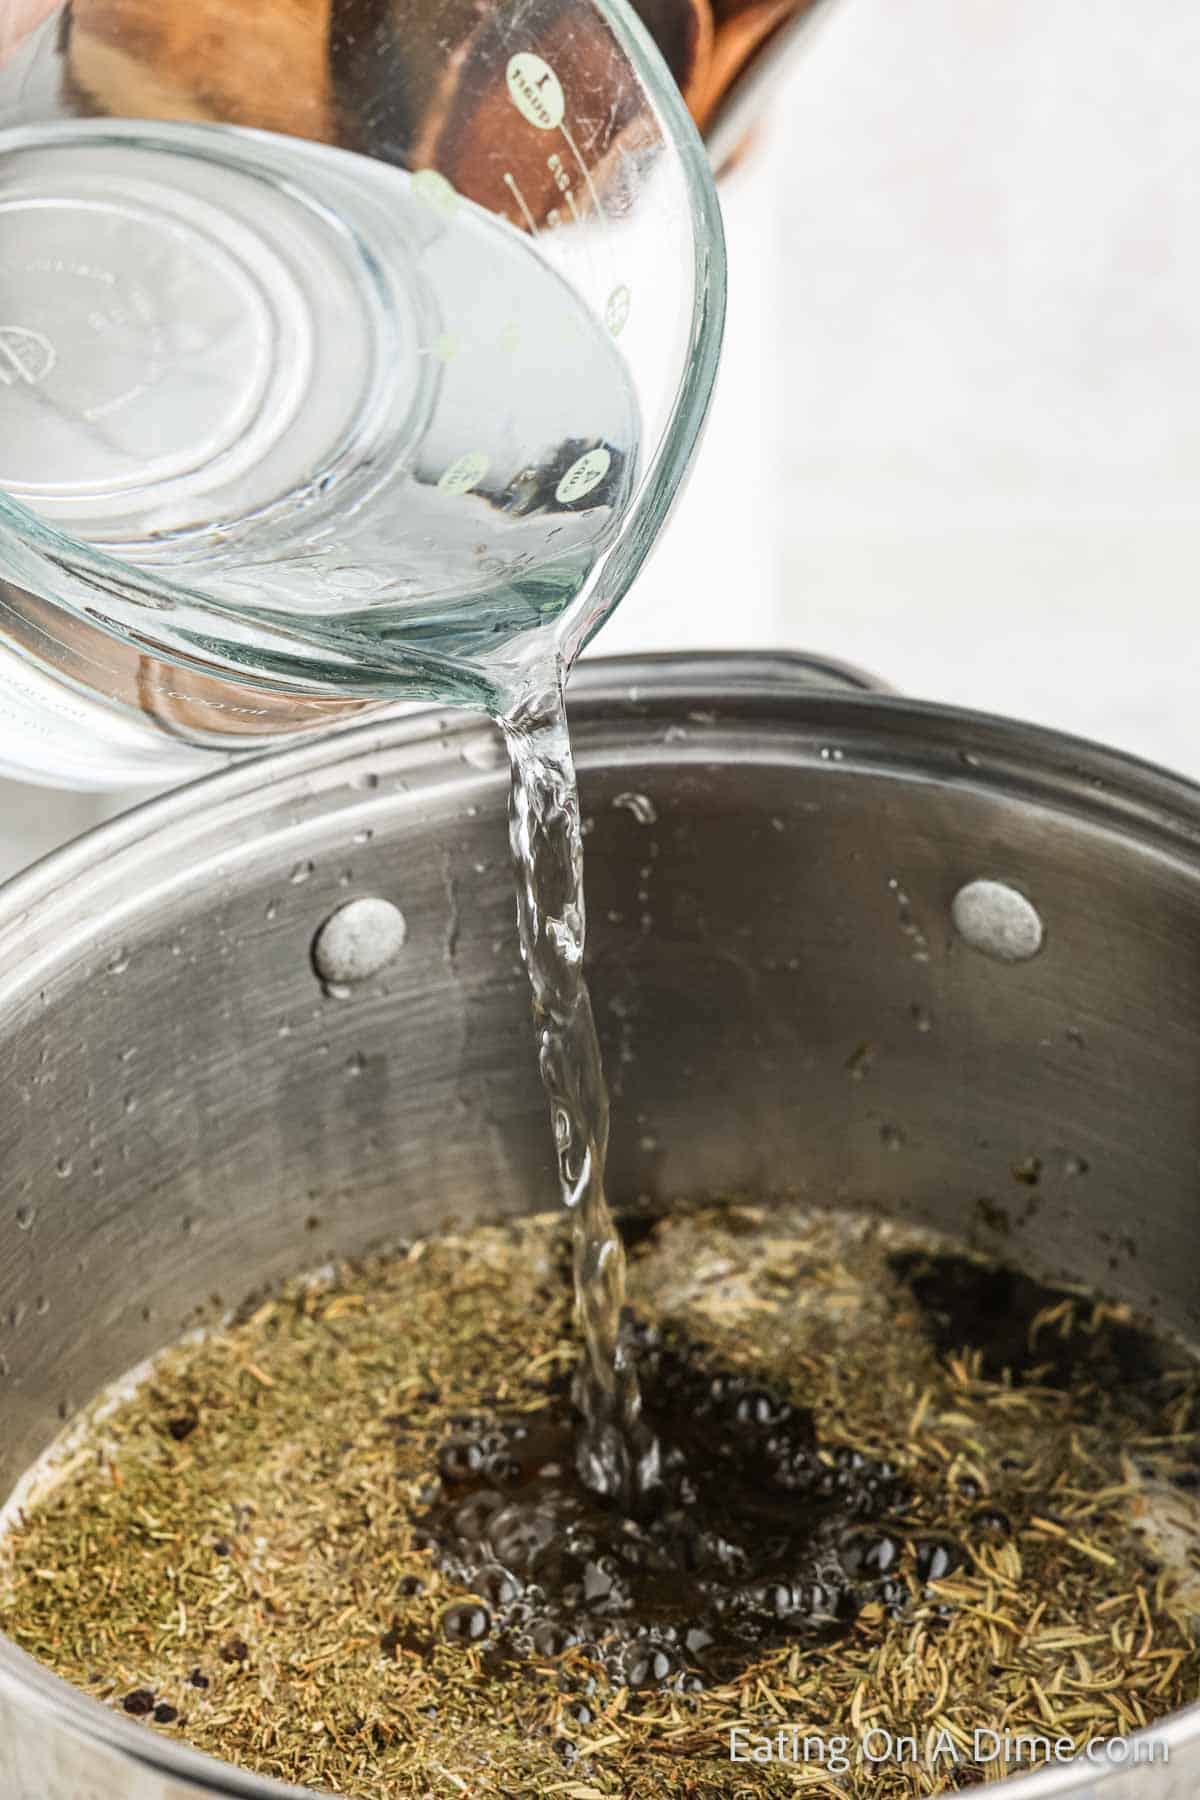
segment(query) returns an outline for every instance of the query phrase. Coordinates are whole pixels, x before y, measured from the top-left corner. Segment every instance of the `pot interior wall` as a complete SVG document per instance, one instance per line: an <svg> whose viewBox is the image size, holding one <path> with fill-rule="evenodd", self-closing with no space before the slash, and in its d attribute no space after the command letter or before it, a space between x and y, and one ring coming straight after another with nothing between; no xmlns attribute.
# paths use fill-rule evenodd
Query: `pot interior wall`
<svg viewBox="0 0 1200 1800"><path fill-rule="evenodd" d="M932 1223L1040 1270L1100 1284L1188 1332L1196 1327L1200 871L1193 791L1051 737L890 701L668 684L635 700L611 686L580 701L575 722L586 810L592 977L614 1098L612 1191L625 1206L735 1190L870 1207ZM407 720L228 775L99 834L9 891L0 909L0 1071L6 1096L0 1171L0 1489L6 1490L77 1404L195 1320L283 1274L442 1222L552 1206L556 1199L505 863L505 775L489 728ZM390 968L341 999L323 992L309 957L314 931L337 906L357 894L387 895L405 912L408 939ZM1046 928L1042 952L1019 966L994 962L956 937L949 906L961 884L983 874L1013 883L1036 903Z"/></svg>

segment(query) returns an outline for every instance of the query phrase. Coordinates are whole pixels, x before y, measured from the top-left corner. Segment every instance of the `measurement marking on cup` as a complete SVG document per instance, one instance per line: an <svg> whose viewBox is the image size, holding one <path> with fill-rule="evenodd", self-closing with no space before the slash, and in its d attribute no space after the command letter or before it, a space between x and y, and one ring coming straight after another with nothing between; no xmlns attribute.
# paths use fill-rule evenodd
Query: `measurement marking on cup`
<svg viewBox="0 0 1200 1800"><path fill-rule="evenodd" d="M540 130L551 130L561 124L565 106L563 90L558 78L551 66L535 53L527 51L514 54L507 64L506 77L511 100L526 121Z"/></svg>
<svg viewBox="0 0 1200 1800"><path fill-rule="evenodd" d="M471 491L486 474L490 465L489 457L485 452L477 450L466 452L445 469L437 484L442 492L452 495L462 495Z"/></svg>
<svg viewBox="0 0 1200 1800"><path fill-rule="evenodd" d="M531 232L535 237L539 235L538 230L532 214L518 185L511 173L507 170L502 178L512 193Z"/></svg>
<svg viewBox="0 0 1200 1800"><path fill-rule="evenodd" d="M17 326L0 326L0 382L7 386L12 386L19 381L29 386L37 385L51 373L57 361L54 345L39 332Z"/></svg>
<svg viewBox="0 0 1200 1800"><path fill-rule="evenodd" d="M556 499L563 504L571 504L581 499L597 487L607 474L611 465L611 454L606 446L601 445L585 453L574 462L561 478L556 489Z"/></svg>
<svg viewBox="0 0 1200 1800"><path fill-rule="evenodd" d="M587 186L594 207L598 216L607 223L607 216L601 203L590 172L569 131L563 122L560 129L565 140L573 155Z"/></svg>

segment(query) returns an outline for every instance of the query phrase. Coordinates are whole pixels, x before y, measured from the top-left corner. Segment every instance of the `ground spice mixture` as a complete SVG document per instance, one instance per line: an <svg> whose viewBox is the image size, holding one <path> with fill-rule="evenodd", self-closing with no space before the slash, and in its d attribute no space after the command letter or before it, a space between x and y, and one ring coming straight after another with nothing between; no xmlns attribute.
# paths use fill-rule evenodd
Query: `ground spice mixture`
<svg viewBox="0 0 1200 1800"><path fill-rule="evenodd" d="M9 1526L0 1581L0 1624L27 1652L147 1727L276 1778L365 1800L407 1796L814 1796L879 1800L953 1792L1008 1773L1003 1757L974 1758L974 1732L1085 1741L1125 1735L1197 1697L1197 1370L1145 1335L1123 1309L1014 1275L872 1222L732 1204L638 1222L630 1233L630 1298L666 1455L658 1514L626 1525L584 1496L570 1466L570 1380L576 1360L565 1235L559 1215L432 1239L286 1286L214 1333L165 1352L133 1393L98 1404L47 1462ZM826 1741L845 1735L849 1765L731 1762L730 1731L743 1748L784 1726ZM938 1746L937 1756L863 1763L855 1749L871 1730Z"/></svg>

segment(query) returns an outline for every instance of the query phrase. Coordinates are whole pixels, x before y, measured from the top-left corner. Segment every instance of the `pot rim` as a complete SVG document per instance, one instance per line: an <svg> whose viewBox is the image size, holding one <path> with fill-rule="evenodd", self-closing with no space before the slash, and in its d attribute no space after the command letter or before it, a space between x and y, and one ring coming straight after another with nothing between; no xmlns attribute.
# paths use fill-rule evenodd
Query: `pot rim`
<svg viewBox="0 0 1200 1800"><path fill-rule="evenodd" d="M1046 728L937 703L898 698L844 663L785 652L712 651L597 658L582 663L571 680L571 718L576 727L592 727L597 742L579 744L577 759L583 771L633 730L643 753L656 747L664 759L712 762L721 727L736 761L752 758L752 743L785 731L797 761L842 776L864 773L988 789L1082 815L1200 871L1200 785L1144 760ZM422 711L359 724L206 775L87 832L0 887L0 1006L12 1005L39 977L64 965L69 942L109 929L118 900L147 903L146 874L232 853L263 848L262 811L293 812L290 828L307 834L316 822L341 811L372 762L441 764L447 782L496 782L502 760L472 764L461 752L472 741L496 740L496 727L475 713ZM201 1794L243 1800L317 1800L312 1791L249 1771L145 1730L58 1677L0 1633L0 1700ZM1075 1762L1009 1778L993 1786L1007 1800L1047 1800L1086 1787L1089 1796L1135 1764ZM1200 1736L1199 1702L1127 1738L1129 1745L1164 1744L1169 1758ZM298 826L293 813L298 800L307 808ZM356 797L371 805L372 788Z"/></svg>
<svg viewBox="0 0 1200 1800"><path fill-rule="evenodd" d="M578 663L570 678L568 714L574 726L592 726L603 720L652 724L685 709L697 725L729 723L803 725L828 749L855 752L835 759L846 774L863 768L1019 793L1131 830L1184 853L1200 856L1200 783L1145 758L1054 728L947 703L903 697L872 676L835 659L794 652L719 650L592 656ZM0 884L0 969L10 960L9 928L76 881L94 882L114 861L168 832L199 838L256 796L277 800L302 789L314 775L341 771L342 780L324 783L332 811L355 768L377 754L496 734L491 721L472 709L407 709L315 734L292 746L246 756L134 805L116 818L95 825ZM589 747L582 745L577 760L586 769Z"/></svg>

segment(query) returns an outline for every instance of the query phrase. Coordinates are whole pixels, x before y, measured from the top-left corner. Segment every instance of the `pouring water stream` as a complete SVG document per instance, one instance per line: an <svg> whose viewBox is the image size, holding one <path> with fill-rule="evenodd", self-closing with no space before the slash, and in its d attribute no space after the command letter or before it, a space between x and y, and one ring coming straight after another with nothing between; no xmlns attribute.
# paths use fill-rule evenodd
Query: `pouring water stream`
<svg viewBox="0 0 1200 1800"><path fill-rule="evenodd" d="M631 1510L652 1493L659 1480L659 1446L642 1418L636 1362L620 1331L625 1289L625 1251L604 1191L610 1110L590 997L583 970L586 924L579 797L563 701L561 667L551 667L502 722L511 764L510 835L522 956L530 980L540 1069L550 1109L562 1197L572 1216L575 1298L585 1349L574 1392L582 1423L576 1447L577 1470L586 1487Z"/></svg>

